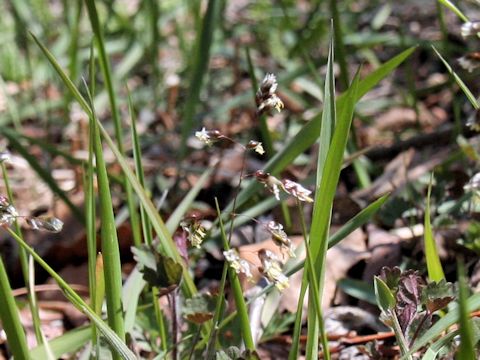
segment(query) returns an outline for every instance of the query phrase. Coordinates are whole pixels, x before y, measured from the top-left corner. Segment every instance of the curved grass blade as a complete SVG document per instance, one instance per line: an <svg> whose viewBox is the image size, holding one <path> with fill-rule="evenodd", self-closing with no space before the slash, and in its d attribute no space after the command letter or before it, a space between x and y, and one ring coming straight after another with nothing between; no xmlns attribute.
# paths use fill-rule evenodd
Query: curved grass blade
<svg viewBox="0 0 480 360"><path fill-rule="evenodd" d="M90 339L91 335L91 326L84 326L79 328L74 329L64 334L49 341L49 345L56 359L61 358L65 354L74 352L81 348ZM44 345L41 345L31 349L30 354L33 359L42 359L46 358L46 350Z"/></svg>
<svg viewBox="0 0 480 360"><path fill-rule="evenodd" d="M426 210L425 208L424 230L425 228L424 239L425 254L429 280L439 282L440 280L445 279L445 277L438 253L432 229L430 215L430 208L431 190L433 179L433 174L432 174L428 188Z"/></svg>
<svg viewBox="0 0 480 360"><path fill-rule="evenodd" d="M2 259L0 256L0 318L7 337L8 347L15 359L30 359L29 351L23 327L21 323L17 307L12 292L4 264Z"/></svg>
<svg viewBox="0 0 480 360"><path fill-rule="evenodd" d="M220 4L220 0L209 0L206 12L202 24L201 30L196 40L191 71L191 77L189 85L189 89L182 118L182 137L181 142L180 157L185 156L187 149L187 139L191 134L195 126L195 110L199 101L200 93L203 83L204 77L207 72L210 56L210 50L217 21Z"/></svg>
<svg viewBox="0 0 480 360"><path fill-rule="evenodd" d="M444 64L448 71L453 77L455 81L464 93L469 101L477 111L480 107L475 97L466 85L456 73L455 73L450 65L443 57L433 45L432 44L432 48L436 54Z"/></svg>
<svg viewBox="0 0 480 360"><path fill-rule="evenodd" d="M136 360L137 358L133 353L118 336L114 331L108 327L105 323L65 281L65 280L52 269L27 243L12 230L8 228L6 230L22 248L26 250L34 259L57 283L62 290L66 298L78 309L87 316L90 320L94 322L113 350L124 360Z"/></svg>
<svg viewBox="0 0 480 360"><path fill-rule="evenodd" d="M264 170L273 174L277 174L281 171L301 154L317 141L321 125L321 112L309 122L288 142L286 146L273 157L266 165ZM358 83L358 89L355 102L362 98L362 97L410 56L415 49L415 46L404 51L388 61ZM239 193L237 200L237 206L241 206L255 193L261 188L261 185L253 181ZM338 97L336 104L337 109L342 109L345 105L346 99L345 94ZM232 202L225 210L226 214L231 212Z"/></svg>

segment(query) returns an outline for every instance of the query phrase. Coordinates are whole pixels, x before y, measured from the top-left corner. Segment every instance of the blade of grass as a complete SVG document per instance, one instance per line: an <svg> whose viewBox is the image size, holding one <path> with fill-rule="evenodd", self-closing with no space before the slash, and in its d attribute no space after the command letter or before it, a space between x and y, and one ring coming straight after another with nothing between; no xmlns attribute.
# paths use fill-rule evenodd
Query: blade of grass
<svg viewBox="0 0 480 360"><path fill-rule="evenodd" d="M183 266L183 279L182 286L184 287L187 297L191 297L197 291L190 274L189 271L182 260L175 245L172 240L170 234L165 225L156 208L139 182L115 144L107 132L99 121L96 122L107 144L114 154L122 169L136 193L145 209L154 229L158 236L167 256L171 257ZM32 33L32 37L49 61L66 86L70 91L79 104L89 117L93 115L89 105L78 89L64 71L55 58Z"/></svg>
<svg viewBox="0 0 480 360"><path fill-rule="evenodd" d="M206 12L203 19L201 30L198 34L195 45L195 49L192 55L193 62L190 71L191 77L182 118L182 127L181 131L182 137L181 139L180 158L183 158L187 152L187 140L195 127L195 111L199 101L200 93L205 75L208 71L208 67L210 56L210 50L216 25L218 21L219 6L220 0L209 0Z"/></svg>
<svg viewBox="0 0 480 360"><path fill-rule="evenodd" d="M322 176L316 190L313 213L308 246L313 258L315 258L315 270L319 285L320 297L322 296L324 283L326 254L328 247L328 235L330 224L331 211L343 161L343 155L345 151L357 97L359 78L358 72L346 94L346 101L339 115L331 143L324 164ZM324 353L328 351L328 347L323 349ZM319 331L324 333L324 328Z"/></svg>
<svg viewBox="0 0 480 360"><path fill-rule="evenodd" d="M38 344L43 343L43 339L39 314L39 310L37 304L36 294L33 289L34 285L34 278L30 277L29 264L29 256L23 249L19 249L19 255L23 278L27 289L27 297L33 324L36 339ZM1 168L9 203L13 206L15 206L15 202L13 197L13 193L11 188L6 167L4 162L1 162ZM20 236L22 236L21 228L16 218L14 224L15 232Z"/></svg>
<svg viewBox="0 0 480 360"><path fill-rule="evenodd" d="M90 320L94 322L99 330L110 345L123 360L136 360L137 358L133 353L117 335L103 321L86 303L62 278L20 237L11 229L7 228L6 230L21 247L31 255L34 259L57 283L62 290L67 299L78 309L87 316Z"/></svg>
<svg viewBox="0 0 480 360"><path fill-rule="evenodd" d="M458 303L459 301L458 311L460 330L459 329L460 337L460 344L456 359L476 359L475 348L475 344L473 330L469 313L467 309L466 302L468 298L468 293L469 293L463 260L457 261L458 266L457 266L459 290L459 296Z"/></svg>
<svg viewBox="0 0 480 360"><path fill-rule="evenodd" d="M321 112L305 125L301 129L285 146L281 151L277 152L275 156L269 160L264 169L265 171L273 174L277 174L290 164L302 153L316 142L321 125ZM403 62L407 58L408 58L415 49L413 46L399 54L385 63L369 75L359 82L356 102L362 97ZM239 194L237 198L237 206L241 206L255 193L261 188L261 185L252 181ZM339 110L343 108L347 99L343 94L337 98L336 106ZM232 203L226 209L227 212L231 211Z"/></svg>
<svg viewBox="0 0 480 360"><path fill-rule="evenodd" d="M430 215L430 210L431 190L433 179L433 175L432 173L430 180L428 188L426 209L425 210L424 227L425 231L424 236L424 242L425 254L429 280L439 282L440 280L445 279L445 277L440 260L437 249L432 229Z"/></svg>
<svg viewBox="0 0 480 360"><path fill-rule="evenodd" d="M17 307L12 292L4 264L2 259L0 256L0 318L2 321L3 328L6 334L8 343L8 347L10 351L15 359L30 359L29 351L23 327L21 323Z"/></svg>
<svg viewBox="0 0 480 360"><path fill-rule="evenodd" d="M51 348L56 359L60 358L64 355L68 353L74 353L83 346L84 346L91 336L91 331L90 326L84 326L68 331L68 332L49 341L49 345ZM30 354L33 359L42 359L46 358L46 350L44 345L41 345L31 349Z"/></svg>
<svg viewBox="0 0 480 360"><path fill-rule="evenodd" d="M469 89L457 74L455 73L450 65L443 57L433 45L432 44L432 48L436 54L440 59L441 60L460 88L464 93L469 101L477 111L480 107L475 97Z"/></svg>
<svg viewBox="0 0 480 360"><path fill-rule="evenodd" d="M100 66L105 82L105 86L108 94L115 131L115 136L120 153L124 155L122 126L120 116L118 111L116 94L114 89L113 78L109 60L105 48L103 32L98 16L94 0L85 0L88 12L88 14L95 37L94 42L97 48ZM138 247L141 243L140 224L138 214L133 196L133 192L131 186L127 180L124 177L122 180L126 195L127 204L129 211L134 242Z"/></svg>
<svg viewBox="0 0 480 360"><path fill-rule="evenodd" d="M125 341L125 332L123 314L123 308L121 295L122 285L122 278L120 254L112 202L110 191L110 187L105 163L100 135L97 125L97 120L93 106L93 100L87 87L90 104L92 110L89 124L91 129L94 142L93 146L95 155L96 167L100 205L101 233L101 245L104 263L104 269L108 323L121 340ZM118 354L112 354L114 358L118 358Z"/></svg>
<svg viewBox="0 0 480 360"><path fill-rule="evenodd" d="M467 22L469 21L468 17L461 12L450 0L438 0L439 4L440 3L449 9L459 17L462 21Z"/></svg>

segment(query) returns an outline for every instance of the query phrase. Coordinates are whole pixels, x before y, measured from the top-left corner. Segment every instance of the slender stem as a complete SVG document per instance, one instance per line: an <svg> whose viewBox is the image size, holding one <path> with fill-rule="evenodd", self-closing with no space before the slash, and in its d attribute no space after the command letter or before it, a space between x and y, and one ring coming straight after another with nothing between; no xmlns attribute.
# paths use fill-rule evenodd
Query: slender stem
<svg viewBox="0 0 480 360"><path fill-rule="evenodd" d="M152 287L152 292L154 311L157 323L159 330L162 350L166 352L168 348L168 342L164 319L160 307L158 299L159 299L159 291L157 287Z"/></svg>
<svg viewBox="0 0 480 360"><path fill-rule="evenodd" d="M169 298L171 307L172 315L172 329L173 347L172 352L173 360L177 360L178 358L178 327L177 318L176 299L177 293L176 295L176 290L169 294Z"/></svg>
<svg viewBox="0 0 480 360"><path fill-rule="evenodd" d="M192 341L192 344L190 352L188 358L188 360L191 360L195 350L195 345L197 342L201 333L201 327L198 327L197 332L196 330L195 335Z"/></svg>
<svg viewBox="0 0 480 360"><path fill-rule="evenodd" d="M402 355L404 355L408 353L409 349L408 345L404 336L402 332L402 330L397 317L394 311L391 311L391 317L393 321L393 326L396 337L401 350ZM407 356L407 359L411 360L412 359L411 355Z"/></svg>
<svg viewBox="0 0 480 360"><path fill-rule="evenodd" d="M228 244L232 243L231 242L232 236L233 234L235 217L237 198L240 191L244 173L246 160L247 153L246 149L243 154L242 162L242 166L240 172L240 176L239 181L237 187L235 191L235 196L233 202L232 210L230 214L231 214L231 225L228 238Z"/></svg>

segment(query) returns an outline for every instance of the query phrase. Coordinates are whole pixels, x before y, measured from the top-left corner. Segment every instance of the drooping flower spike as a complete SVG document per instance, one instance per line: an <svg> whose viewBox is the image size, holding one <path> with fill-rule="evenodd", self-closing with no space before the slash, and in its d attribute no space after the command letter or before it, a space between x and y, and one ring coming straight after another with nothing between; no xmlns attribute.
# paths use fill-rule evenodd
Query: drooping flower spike
<svg viewBox="0 0 480 360"><path fill-rule="evenodd" d="M181 228L184 230L187 235L187 238L193 247L200 248L203 242L206 235L206 231L199 220L193 216L183 220L180 224Z"/></svg>
<svg viewBox="0 0 480 360"><path fill-rule="evenodd" d="M277 289L281 291L289 287L289 281L287 277L282 273L281 263L277 256L272 252L265 249L259 250L258 256L262 264L261 268L258 268L261 272L270 282L274 283Z"/></svg>
<svg viewBox="0 0 480 360"><path fill-rule="evenodd" d="M260 115L270 112L272 109L276 109L279 112L285 107L281 99L275 94L278 84L275 75L267 73L262 82L259 89L256 94L257 113Z"/></svg>

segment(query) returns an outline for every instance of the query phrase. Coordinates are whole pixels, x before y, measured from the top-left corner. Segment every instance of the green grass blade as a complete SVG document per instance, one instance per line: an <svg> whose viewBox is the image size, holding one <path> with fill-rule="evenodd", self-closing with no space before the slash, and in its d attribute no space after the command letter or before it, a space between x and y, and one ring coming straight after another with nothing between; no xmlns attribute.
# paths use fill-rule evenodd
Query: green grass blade
<svg viewBox="0 0 480 360"><path fill-rule="evenodd" d="M464 265L461 259L458 263L458 270L459 298L458 300L459 304L458 308L460 331L459 329L460 337L460 344L456 359L476 359L475 348L475 344L473 331L469 312L468 312L466 304L469 292L466 278Z"/></svg>
<svg viewBox="0 0 480 360"><path fill-rule="evenodd" d="M318 114L309 122L288 142L284 148L280 151L269 161L264 170L273 174L277 174L290 164L302 153L317 141L321 125L321 114ZM385 63L369 75L359 82L356 102L362 97L410 56L416 47L412 47L399 54ZM255 193L262 187L256 182L252 182L240 192L237 198L237 206L241 206L244 203ZM344 95L338 97L336 105L337 109L342 109L345 105L346 99ZM232 203L225 211L228 213L231 209Z"/></svg>
<svg viewBox="0 0 480 360"><path fill-rule="evenodd" d="M414 346L410 349L409 354L412 354L422 347L434 340L450 327L455 324L459 322L459 313L456 309L452 309L448 314L443 317L433 325L416 341L415 340ZM477 293L468 298L466 302L466 312L471 313L479 309L480 309L480 293Z"/></svg>
<svg viewBox="0 0 480 360"><path fill-rule="evenodd" d="M192 296L196 292L196 288L188 270L183 263L175 245L172 240L169 232L154 205L139 182L115 144L100 122L98 120L98 126L103 137L117 159L121 167L144 207L153 227L157 234L163 246L167 256L171 257L182 264L184 280L182 283L185 287L188 297ZM42 51L79 104L89 117L93 115L88 103L50 52L32 35L32 36Z"/></svg>
<svg viewBox="0 0 480 360"><path fill-rule="evenodd" d="M319 148L317 164L316 189L320 188L331 143L336 123L335 88L335 82L333 66L334 62L334 49L333 30L332 28L327 65L327 75L325 83L324 96L324 107L322 115L320 131L316 134L319 139ZM323 350L327 359L330 358L328 343L325 332L321 323L323 323L321 319L317 322L315 312L319 312L316 308L311 306L308 311L308 318L307 357L318 353L318 330L320 332ZM310 280L310 286L313 279L319 279L320 272L313 270L313 264L307 267L308 276ZM317 217L321 208L325 207L326 204L315 202L314 205L312 222L317 221ZM312 295L321 296L322 289L316 289L317 286L311 288L309 296L309 301L315 300ZM309 256L313 258L310 239L306 244ZM306 277L302 283L302 287L301 291L306 291L308 285ZM311 231L308 238L314 240L313 236L321 236ZM324 251L326 254L328 242L324 241ZM313 291L320 291L316 295Z"/></svg>
<svg viewBox="0 0 480 360"><path fill-rule="evenodd" d="M122 126L117 104L117 97L115 93L113 81L113 75L105 46L103 31L98 16L94 0L85 0L91 25L95 36L94 40L98 53L101 70L105 81L105 85L108 94L115 131L115 136L120 153L124 156L123 137ZM140 222L134 200L131 186L127 180L123 178L123 186L125 190L128 209L129 209L130 219L134 241L137 246L141 244Z"/></svg>
<svg viewBox="0 0 480 360"><path fill-rule="evenodd" d="M74 329L64 334L49 341L49 345L56 359L60 358L64 355L68 353L74 353L83 346L90 339L91 335L91 326L85 326L78 328ZM32 349L31 350L30 354L33 359L44 359L47 355L46 350L44 345L40 345Z"/></svg>
<svg viewBox="0 0 480 360"><path fill-rule="evenodd" d="M462 21L467 22L469 21L468 17L461 12L450 0L438 0L439 4L440 3L449 9L459 17Z"/></svg>
<svg viewBox="0 0 480 360"><path fill-rule="evenodd" d="M435 241L431 224L430 213L430 208L431 190L433 179L433 174L432 174L428 188L426 210L425 208L424 229L424 240L425 254L429 280L438 282L443 279L445 279L445 277L438 253Z"/></svg>
<svg viewBox="0 0 480 360"><path fill-rule="evenodd" d="M466 85L456 73L455 73L450 65L443 57L433 45L432 46L432 47L437 56L439 57L460 88L463 91L467 98L474 108L478 110L480 107L475 97Z"/></svg>
<svg viewBox="0 0 480 360"><path fill-rule="evenodd" d="M29 351L23 327L21 323L17 307L12 292L4 264L2 259L0 256L0 318L2 321L3 328L6 334L8 343L8 347L15 359L30 359Z"/></svg>
<svg viewBox="0 0 480 360"><path fill-rule="evenodd" d="M31 255L34 259L57 283L62 290L67 299L77 308L96 324L97 327L110 345L123 360L136 360L137 358L133 353L125 344L103 321L86 303L43 259L20 237L12 230L8 228L7 231L22 248Z"/></svg>
<svg viewBox="0 0 480 360"><path fill-rule="evenodd" d="M218 21L219 4L220 0L209 0L206 12L203 19L201 31L198 34L195 45L195 50L192 58L193 60L191 71L191 78L189 84L189 89L184 108L182 118L182 136L180 154L181 157L185 156L187 149L187 140L197 126L195 120L195 113L197 105L199 101L200 93L205 75L207 73L210 56L210 50L216 25Z"/></svg>
<svg viewBox="0 0 480 360"><path fill-rule="evenodd" d="M101 232L101 245L104 262L104 270L108 321L110 326L121 339L125 340L125 335L123 313L123 308L121 300L122 279L120 255L114 215L109 182L103 152L101 140L97 125L97 120L93 110L90 124L93 133L96 168L100 204Z"/></svg>

